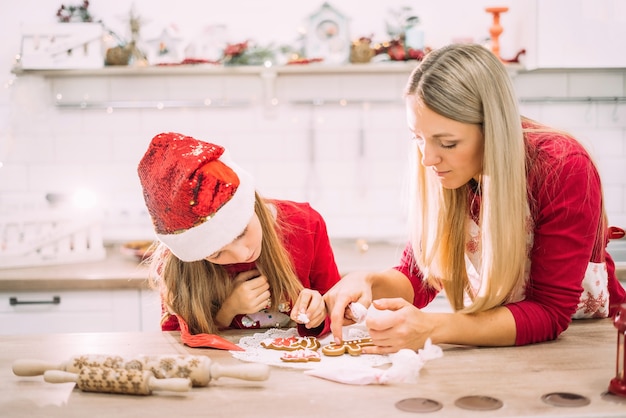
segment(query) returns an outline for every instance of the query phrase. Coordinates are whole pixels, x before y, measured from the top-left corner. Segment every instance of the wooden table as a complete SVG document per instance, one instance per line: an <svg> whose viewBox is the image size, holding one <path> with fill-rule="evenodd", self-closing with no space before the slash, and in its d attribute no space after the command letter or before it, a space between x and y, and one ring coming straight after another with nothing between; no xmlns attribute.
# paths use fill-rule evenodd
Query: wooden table
<svg viewBox="0 0 626 418"><path fill-rule="evenodd" d="M240 363L229 352L209 349L193 349L180 344L178 332L57 334L30 336L0 336L0 416L6 417L162 417L328 417L407 417L419 415L433 417L507 417L511 416L626 417L626 399L603 396L610 380L615 375L616 333L611 320L577 320L557 341L521 347L501 348L483 348L444 346L444 357L426 363L416 384L352 386L305 375L298 369L272 367L269 380L254 382L223 378L212 381L209 386L184 393L156 392L151 396L138 396L82 392L71 383L55 384L44 382L42 377L17 377L10 368L15 360L27 358L61 362L76 354L96 353L129 356L140 354L192 354L208 356L214 361L224 364ZM471 411L455 406L455 399L469 395L491 396L501 400L504 406L495 411ZM556 407L542 401L541 396L553 392L569 392L588 397L591 404L581 407ZM399 410L395 405L399 401L414 397L427 398L440 402L442 410L426 413L412 413ZM232 341L237 341L241 333L229 332L224 335Z"/></svg>

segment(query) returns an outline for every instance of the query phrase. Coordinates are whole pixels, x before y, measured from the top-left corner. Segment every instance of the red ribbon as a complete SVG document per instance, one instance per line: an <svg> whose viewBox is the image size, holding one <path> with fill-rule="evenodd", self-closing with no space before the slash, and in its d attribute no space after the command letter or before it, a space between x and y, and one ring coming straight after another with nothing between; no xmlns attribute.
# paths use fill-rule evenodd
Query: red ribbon
<svg viewBox="0 0 626 418"><path fill-rule="evenodd" d="M177 318L180 326L181 336L181 341L187 346L195 348L213 348L234 351L245 351L244 349L216 334L208 334L204 333L192 335L189 331L188 325L183 318L177 315Z"/></svg>
<svg viewBox="0 0 626 418"><path fill-rule="evenodd" d="M626 233L624 229L618 227L612 226L610 227L609 228L609 239L620 239L625 237Z"/></svg>

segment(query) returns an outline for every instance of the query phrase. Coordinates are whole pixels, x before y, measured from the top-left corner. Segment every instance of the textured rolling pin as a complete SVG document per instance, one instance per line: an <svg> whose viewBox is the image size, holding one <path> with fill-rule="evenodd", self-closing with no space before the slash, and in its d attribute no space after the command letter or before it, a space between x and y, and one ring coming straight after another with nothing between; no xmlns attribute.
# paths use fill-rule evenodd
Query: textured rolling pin
<svg viewBox="0 0 626 418"><path fill-rule="evenodd" d="M239 379L257 381L266 380L269 376L269 366L257 363L247 363L229 366L222 366L205 356L181 355L165 355L151 356L143 355L127 358L115 355L88 354L73 356L65 363L54 363L37 360L18 360L13 363L13 371L16 376L35 376L42 375L49 370L55 370L73 373L79 373L83 367L111 368L152 372L155 377L160 379L169 378L189 378L195 387L207 386L211 380L221 377L230 377Z"/></svg>
<svg viewBox="0 0 626 418"><path fill-rule="evenodd" d="M151 371L132 370L102 367L101 368L84 366L79 373L73 373L57 370L49 370L44 372L44 381L51 383L56 383L75 382L80 390L91 392L110 393L136 395L151 395L153 390L162 390L180 392L185 392L190 390L192 386L190 378L175 378L157 379Z"/></svg>

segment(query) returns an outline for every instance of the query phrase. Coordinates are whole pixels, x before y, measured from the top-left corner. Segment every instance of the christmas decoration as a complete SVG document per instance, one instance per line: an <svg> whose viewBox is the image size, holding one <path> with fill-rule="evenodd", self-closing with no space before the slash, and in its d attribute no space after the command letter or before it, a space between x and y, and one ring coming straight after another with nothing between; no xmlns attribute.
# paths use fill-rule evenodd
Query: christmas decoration
<svg viewBox="0 0 626 418"><path fill-rule="evenodd" d="M491 51L500 59L500 50L499 37L503 31L503 27L500 23L500 14L508 11L510 9L507 7L486 7L485 11L493 15L493 23L489 30L491 37Z"/></svg>
<svg viewBox="0 0 626 418"><path fill-rule="evenodd" d="M240 43L231 43L227 44L223 52L222 63L227 66L244 65L261 65L272 64L275 62L276 54L271 44L265 47L257 45L248 40Z"/></svg>
<svg viewBox="0 0 626 418"><path fill-rule="evenodd" d="M350 63L368 63L375 54L374 50L371 46L371 37L362 37L357 40L352 42L350 54Z"/></svg>
<svg viewBox="0 0 626 418"><path fill-rule="evenodd" d="M395 61L416 60L421 60L427 52L427 48L424 47L423 32L417 28L419 21L419 17L412 12L412 8L408 6L404 6L397 10L390 10L390 18L386 22L387 31L392 40L374 46L375 54L387 54L391 60Z"/></svg>
<svg viewBox="0 0 626 418"><path fill-rule="evenodd" d="M89 4L89 0L84 0L82 4L78 5L72 5L66 6L62 4L59 8L56 15L59 22L65 23L72 22L93 22L93 18L88 10Z"/></svg>
<svg viewBox="0 0 626 418"><path fill-rule="evenodd" d="M178 63L182 59L184 54L183 49L183 40L176 26L172 25L165 26L156 37L146 40L145 43L147 45L148 57L147 57L150 64Z"/></svg>

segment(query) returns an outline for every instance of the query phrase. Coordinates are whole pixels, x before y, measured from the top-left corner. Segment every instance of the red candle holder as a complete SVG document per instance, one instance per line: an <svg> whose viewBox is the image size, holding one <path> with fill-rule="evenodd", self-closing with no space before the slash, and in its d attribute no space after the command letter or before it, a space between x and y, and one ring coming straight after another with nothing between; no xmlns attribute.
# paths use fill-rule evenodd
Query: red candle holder
<svg viewBox="0 0 626 418"><path fill-rule="evenodd" d="M625 373L626 353L625 347L626 337L626 304L621 304L614 318L614 326L618 329L617 338L616 372L616 376L610 382L608 390L612 394L623 397L626 397L626 377Z"/></svg>
<svg viewBox="0 0 626 418"><path fill-rule="evenodd" d="M499 37L503 31L503 28L500 23L500 14L508 11L510 9L507 7L488 7L484 10L493 15L493 23L489 30L491 37L491 49L494 54L500 59L500 52Z"/></svg>

